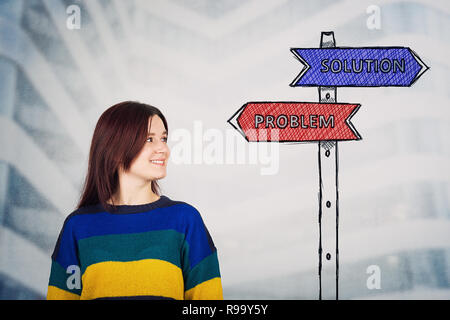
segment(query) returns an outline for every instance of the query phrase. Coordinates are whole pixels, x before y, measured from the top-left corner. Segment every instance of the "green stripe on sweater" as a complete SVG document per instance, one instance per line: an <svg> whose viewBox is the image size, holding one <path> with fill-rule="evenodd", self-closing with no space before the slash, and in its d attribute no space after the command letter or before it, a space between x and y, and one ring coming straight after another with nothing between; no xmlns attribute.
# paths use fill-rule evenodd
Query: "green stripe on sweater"
<svg viewBox="0 0 450 320"><path fill-rule="evenodd" d="M132 261L144 259L158 259L167 261L181 268L181 262L179 253L183 245L184 235L174 230L155 230L147 232L122 234L116 234L90 237L79 240L78 243L80 255L80 260L82 267L81 274L83 274L87 267L95 263L110 261Z"/></svg>
<svg viewBox="0 0 450 320"><path fill-rule="evenodd" d="M197 264L195 267L190 270L183 270L183 275L185 283L185 291L186 291L194 287L203 282L216 277L220 277L220 272L219 268L217 255L217 251L214 251Z"/></svg>

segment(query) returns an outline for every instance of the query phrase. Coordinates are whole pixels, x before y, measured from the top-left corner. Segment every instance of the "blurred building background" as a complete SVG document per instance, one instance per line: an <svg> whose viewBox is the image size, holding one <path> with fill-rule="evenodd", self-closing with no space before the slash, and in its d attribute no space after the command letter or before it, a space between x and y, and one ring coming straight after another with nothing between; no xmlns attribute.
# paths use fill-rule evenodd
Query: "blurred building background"
<svg viewBox="0 0 450 320"><path fill-rule="evenodd" d="M449 63L450 5L448 1L391 1L205 0L0 0L0 299L45 299L50 268L50 257L64 218L73 211L79 197L86 170L90 138L99 115L110 105L123 100L137 100L158 106L168 118L170 132L182 128L194 133L193 121L201 121L202 129L232 130L226 121L244 102L269 100L318 101L316 88L290 88L290 84L302 67L289 51L290 47L319 47L321 31L334 31L337 46L409 46L431 67L411 88L339 88L337 102L361 103L361 108L352 121L364 140L339 143L340 261L340 299L450 299L450 158ZM318 176L316 144L280 145L279 169L275 175L260 175L262 165L242 164L170 163L167 176L161 183L164 195L193 204L201 213L218 249L225 299L318 299ZM381 273L381 289L367 288L368 266L377 265ZM380 8L380 28L371 29L366 26L371 4ZM74 11L66 11L71 4L80 7L80 29L69 29L67 23ZM236 148L248 152L248 143L234 131Z"/></svg>

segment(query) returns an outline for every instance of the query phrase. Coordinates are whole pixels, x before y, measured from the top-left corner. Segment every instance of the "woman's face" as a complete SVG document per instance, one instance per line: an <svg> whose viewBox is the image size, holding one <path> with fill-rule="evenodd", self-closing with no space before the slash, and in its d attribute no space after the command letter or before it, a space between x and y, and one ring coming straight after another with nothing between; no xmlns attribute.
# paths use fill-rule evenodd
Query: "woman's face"
<svg viewBox="0 0 450 320"><path fill-rule="evenodd" d="M148 133L146 141L143 148L131 164L129 171L128 172L145 180L155 180L164 178L166 175L166 169L170 152L167 143L167 133L164 124L159 116L155 115L148 120Z"/></svg>

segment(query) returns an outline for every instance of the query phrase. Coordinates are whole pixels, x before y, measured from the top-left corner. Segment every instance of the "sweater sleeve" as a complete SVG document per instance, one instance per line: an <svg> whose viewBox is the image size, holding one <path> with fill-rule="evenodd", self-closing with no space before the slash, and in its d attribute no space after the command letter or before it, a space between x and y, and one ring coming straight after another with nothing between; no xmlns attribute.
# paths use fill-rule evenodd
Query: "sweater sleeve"
<svg viewBox="0 0 450 320"><path fill-rule="evenodd" d="M81 291L81 279L80 266L75 236L74 237L73 224L67 217L65 221L58 237L51 259L51 267L47 295L47 300L76 300L80 299Z"/></svg>
<svg viewBox="0 0 450 320"><path fill-rule="evenodd" d="M191 207L187 216L187 224L185 232L185 238L181 254L182 264L182 269L184 281L184 300L223 300L223 295L217 251L209 232L204 223L199 212L195 208Z"/></svg>

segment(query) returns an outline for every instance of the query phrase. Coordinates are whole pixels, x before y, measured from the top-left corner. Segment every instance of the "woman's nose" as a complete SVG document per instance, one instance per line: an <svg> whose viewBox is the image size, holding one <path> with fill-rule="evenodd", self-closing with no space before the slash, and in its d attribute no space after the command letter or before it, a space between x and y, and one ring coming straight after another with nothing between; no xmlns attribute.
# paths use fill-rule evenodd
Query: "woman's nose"
<svg viewBox="0 0 450 320"><path fill-rule="evenodd" d="M156 151L159 153L167 153L169 152L169 148L165 142L159 142L157 146L156 147Z"/></svg>

